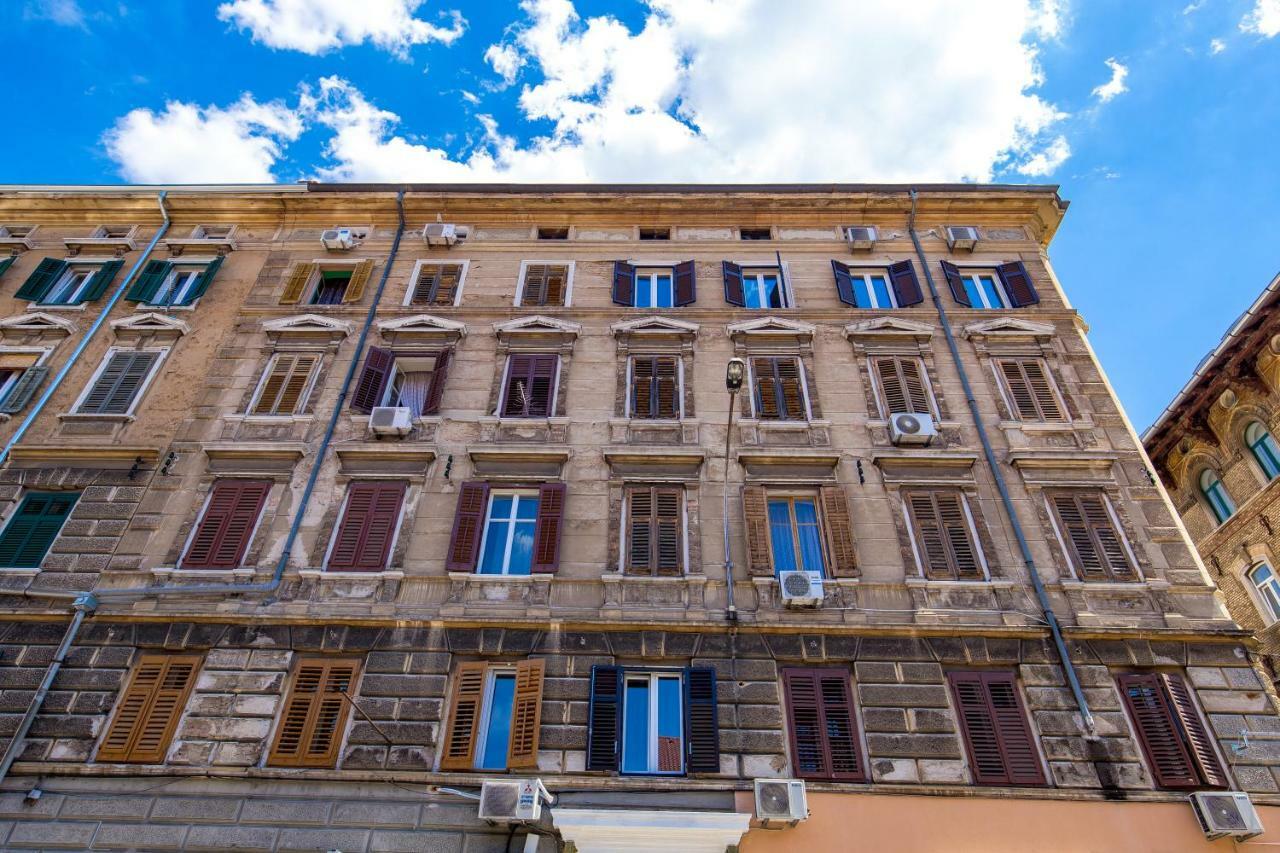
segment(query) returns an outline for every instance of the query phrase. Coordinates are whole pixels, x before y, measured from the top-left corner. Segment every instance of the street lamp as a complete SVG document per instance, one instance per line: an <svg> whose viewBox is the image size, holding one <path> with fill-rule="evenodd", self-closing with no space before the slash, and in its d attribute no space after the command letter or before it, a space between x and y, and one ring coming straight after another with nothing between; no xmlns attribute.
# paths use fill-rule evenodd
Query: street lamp
<svg viewBox="0 0 1280 853"><path fill-rule="evenodd" d="M729 396L725 451L724 457L723 496L724 556L726 585L726 619L731 622L736 622L738 617L734 596L734 579L729 526L729 473L733 418L737 393L743 388L746 372L746 363L742 358L732 357L726 365L725 383Z"/></svg>

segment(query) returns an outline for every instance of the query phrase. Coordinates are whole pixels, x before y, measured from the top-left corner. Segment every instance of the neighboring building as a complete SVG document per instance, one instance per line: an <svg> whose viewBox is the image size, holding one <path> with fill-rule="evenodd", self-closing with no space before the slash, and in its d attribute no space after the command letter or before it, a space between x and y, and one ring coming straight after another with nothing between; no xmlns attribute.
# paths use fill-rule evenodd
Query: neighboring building
<svg viewBox="0 0 1280 853"><path fill-rule="evenodd" d="M310 186L145 189L11 188L0 192L0 244L17 252L0 277L0 501L1 731L11 737L37 711L0 788L0 844L8 849L88 847L500 851L527 831L479 821L473 795L485 779L538 777L558 799L539 825L542 849L699 851L898 849L1209 849L1186 801L1189 790L1248 790L1265 820L1280 829L1276 713L1235 626L1162 493L1050 267L1046 250L1067 207L1053 187L981 186L901 186ZM753 824L752 779L805 778L812 817L792 829ZM1062 666L1036 578L1071 650ZM744 359L743 393L726 393L726 364ZM736 582L725 584L726 530Z"/></svg>

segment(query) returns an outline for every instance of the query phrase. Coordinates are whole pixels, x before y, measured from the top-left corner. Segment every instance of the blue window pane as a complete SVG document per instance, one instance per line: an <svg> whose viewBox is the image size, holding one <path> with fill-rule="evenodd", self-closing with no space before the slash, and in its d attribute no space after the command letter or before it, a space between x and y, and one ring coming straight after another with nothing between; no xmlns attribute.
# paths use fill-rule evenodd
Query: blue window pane
<svg viewBox="0 0 1280 853"><path fill-rule="evenodd" d="M673 294L672 277L668 275L655 276L655 282L654 289L656 293L656 300L655 307L672 307L673 303Z"/></svg>
<svg viewBox="0 0 1280 853"><path fill-rule="evenodd" d="M531 522L517 522L513 538L508 573L514 575L526 575L530 573L535 532L535 524Z"/></svg>
<svg viewBox="0 0 1280 853"><path fill-rule="evenodd" d="M531 520L536 518L538 506L538 498L531 495L519 497L516 510L516 518L523 520Z"/></svg>
<svg viewBox="0 0 1280 853"><path fill-rule="evenodd" d="M964 285L966 296L971 306L977 308L983 307L983 301L981 292L977 280L972 276L964 276L962 279Z"/></svg>
<svg viewBox="0 0 1280 853"><path fill-rule="evenodd" d="M745 307L752 308L762 308L759 282L756 276L752 275L743 277L744 285Z"/></svg>
<svg viewBox="0 0 1280 853"><path fill-rule="evenodd" d="M876 307L871 298L866 279L860 276L854 276L852 280L855 302L858 308L867 308Z"/></svg>
<svg viewBox="0 0 1280 853"><path fill-rule="evenodd" d="M503 570L503 561L506 549L508 529L508 521L496 519L491 520L487 528L484 547L480 564L480 573L493 574L501 574Z"/></svg>
<svg viewBox="0 0 1280 853"><path fill-rule="evenodd" d="M797 530L804 570L821 573L824 567L821 541L815 504L811 501L796 501L794 505L797 523Z"/></svg>
<svg viewBox="0 0 1280 853"><path fill-rule="evenodd" d="M1260 584L1272 577L1272 573L1270 569L1265 563L1255 568L1252 573L1255 584Z"/></svg>
<svg viewBox="0 0 1280 853"><path fill-rule="evenodd" d="M1271 435L1266 432L1262 432L1261 436L1250 446L1266 476L1271 480L1280 475L1280 451Z"/></svg>
<svg viewBox="0 0 1280 853"><path fill-rule="evenodd" d="M649 770L648 740L649 724L649 685L647 679L642 681L627 681L624 695L622 767L623 772L632 772L643 773Z"/></svg>
<svg viewBox="0 0 1280 853"><path fill-rule="evenodd" d="M789 506L788 501L771 501L768 506L773 560L775 569L778 572L796 569L794 540L792 534Z"/></svg>
<svg viewBox="0 0 1280 853"><path fill-rule="evenodd" d="M655 769L659 772L680 773L683 768L683 747L682 743L683 719L681 712L681 679L672 677L658 679L658 717L657 726L658 748L658 765Z"/></svg>
<svg viewBox="0 0 1280 853"><path fill-rule="evenodd" d="M490 704L488 725L485 730L485 741L483 751L476 764L479 769L499 770L506 768L508 755L515 684L514 674L498 674L494 679Z"/></svg>
<svg viewBox="0 0 1280 853"><path fill-rule="evenodd" d="M981 285L986 297L988 305L992 308L1000 308L1004 307L1003 301L993 276L982 275L980 278Z"/></svg>
<svg viewBox="0 0 1280 853"><path fill-rule="evenodd" d="M652 304L652 290L650 277L646 276L637 276L635 281L634 304L637 307L650 307Z"/></svg>
<svg viewBox="0 0 1280 853"><path fill-rule="evenodd" d="M784 307L781 288L778 276L774 275L767 275L763 277L764 287L767 297L767 303L769 307L779 308Z"/></svg>
<svg viewBox="0 0 1280 853"><path fill-rule="evenodd" d="M885 277L877 275L871 278L872 285L875 293L875 306L879 308L887 308L892 306L889 291L888 283Z"/></svg>

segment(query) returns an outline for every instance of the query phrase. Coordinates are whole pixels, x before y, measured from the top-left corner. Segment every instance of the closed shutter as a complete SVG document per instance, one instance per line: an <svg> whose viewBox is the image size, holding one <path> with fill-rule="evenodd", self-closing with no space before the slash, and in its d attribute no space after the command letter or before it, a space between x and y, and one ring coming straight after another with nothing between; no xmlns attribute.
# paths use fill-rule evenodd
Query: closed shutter
<svg viewBox="0 0 1280 853"><path fill-rule="evenodd" d="M838 486L822 486L820 490L825 534L832 563L832 572L835 577L854 577L858 576L856 545L844 490Z"/></svg>
<svg viewBox="0 0 1280 853"><path fill-rule="evenodd" d="M99 749L96 760L101 763L162 763L195 679L201 660L199 655L142 655L118 701L115 714Z"/></svg>
<svg viewBox="0 0 1280 853"><path fill-rule="evenodd" d="M853 286L850 267L833 259L831 263L835 280L837 295L841 302L854 307L858 307Z"/></svg>
<svg viewBox="0 0 1280 853"><path fill-rule="evenodd" d="M1186 738L1180 728L1178 718L1169 700L1161 674L1153 673L1119 675L1117 682L1156 785L1161 788L1184 789L1200 787L1201 781Z"/></svg>
<svg viewBox="0 0 1280 853"><path fill-rule="evenodd" d="M198 275L196 280L181 304L188 305L193 303L205 294L223 263L224 258L220 256L212 260Z"/></svg>
<svg viewBox="0 0 1280 853"><path fill-rule="evenodd" d="M206 507L181 563L183 568L232 569L240 567L271 486L270 481L242 480L220 480L214 484Z"/></svg>
<svg viewBox="0 0 1280 853"><path fill-rule="evenodd" d="M1002 360L998 362L1002 377L1019 419L1026 421L1063 421L1063 414L1044 364L1039 359L1019 359L1015 360Z"/></svg>
<svg viewBox="0 0 1280 853"><path fill-rule="evenodd" d="M508 753L508 768L513 769L536 768L540 729L540 723L545 664L544 659L531 659L518 662L516 667L510 738Z"/></svg>
<svg viewBox="0 0 1280 853"><path fill-rule="evenodd" d="M682 490L678 487L634 487L628 490L627 569L631 573L667 576L677 576L682 574L684 564L682 501Z"/></svg>
<svg viewBox="0 0 1280 853"><path fill-rule="evenodd" d="M1046 780L1034 737L1013 674L1006 672L948 672L948 678L955 699L961 733L969 758L974 783L981 785L1011 785L1044 786Z"/></svg>
<svg viewBox="0 0 1280 853"><path fill-rule="evenodd" d="M742 270L740 266L725 260L722 264L722 272L724 283L724 290L725 300L728 304L740 307L745 307L745 295Z"/></svg>
<svg viewBox="0 0 1280 853"><path fill-rule="evenodd" d="M482 530L487 509L489 488L487 483L480 481L472 481L461 484L446 563L446 571L474 572L477 565Z"/></svg>
<svg viewBox="0 0 1280 853"><path fill-rule="evenodd" d="M378 347L371 347L366 357L352 397L351 407L353 411L369 414L374 407L381 405L386 386L394 369L395 357L391 350Z"/></svg>
<svg viewBox="0 0 1280 853"><path fill-rule="evenodd" d="M0 403L0 413L13 414L20 412L26 407L49 373L49 366L35 365L25 369L10 391Z"/></svg>
<svg viewBox="0 0 1280 853"><path fill-rule="evenodd" d="M632 417L640 419L675 419L679 417L679 366L676 356L637 356L632 359Z"/></svg>
<svg viewBox="0 0 1280 853"><path fill-rule="evenodd" d="M300 301L306 288L316 271L317 265L313 263L300 263L295 264L291 270L284 289L280 298L280 304L295 304Z"/></svg>
<svg viewBox="0 0 1280 853"><path fill-rule="evenodd" d="M750 575L767 576L773 574L770 548L768 515L766 489L762 486L754 485L745 485L742 490L743 513L747 547L747 564ZM728 524L727 518L724 523Z"/></svg>
<svg viewBox="0 0 1280 853"><path fill-rule="evenodd" d="M635 297L636 267L625 261L615 261L613 273L612 299L615 304L629 307L634 305Z"/></svg>
<svg viewBox="0 0 1280 853"><path fill-rule="evenodd" d="M958 304L967 307L972 307L959 269L955 264L942 260L941 266L953 297Z"/></svg>
<svg viewBox="0 0 1280 853"><path fill-rule="evenodd" d="M417 305L422 304L449 307L454 305L462 269L460 265L424 265L419 268L418 275L413 285L410 303Z"/></svg>
<svg viewBox="0 0 1280 853"><path fill-rule="evenodd" d="M835 669L785 668L782 672L794 771L799 778L819 780L866 781L866 773L860 750L860 737L855 717L848 672Z"/></svg>
<svg viewBox="0 0 1280 853"><path fill-rule="evenodd" d="M922 491L908 493L906 497L918 552L926 575L929 579L983 579L983 572L973 540L960 493L947 491Z"/></svg>
<svg viewBox="0 0 1280 853"><path fill-rule="evenodd" d="M344 293L342 303L353 303L358 302L362 299L364 291L369 280L374 264L374 260L364 260L356 264Z"/></svg>
<svg viewBox="0 0 1280 853"><path fill-rule="evenodd" d="M1052 495L1051 500L1073 567L1082 580L1133 581L1137 576L1102 495L1095 493L1063 493Z"/></svg>
<svg viewBox="0 0 1280 853"><path fill-rule="evenodd" d="M621 717L622 669L616 666L598 665L592 667L590 695L586 767L587 771L616 771L619 766L619 740Z"/></svg>
<svg viewBox="0 0 1280 853"><path fill-rule="evenodd" d="M675 306L682 307L696 303L696 274L694 261L691 260L677 264L674 268L673 302Z"/></svg>
<svg viewBox="0 0 1280 853"><path fill-rule="evenodd" d="M276 733L269 752L268 763L273 766L332 767L336 764L349 713L350 697L359 668L359 661L352 659L303 659L297 667L292 685L285 699Z"/></svg>
<svg viewBox="0 0 1280 853"><path fill-rule="evenodd" d="M931 414L932 410L919 359L908 357L877 357L873 361L880 390L885 417L898 413Z"/></svg>
<svg viewBox="0 0 1280 853"><path fill-rule="evenodd" d="M755 382L757 417L762 419L783 420L803 420L807 418L801 381L799 360L791 357L759 357L751 359Z"/></svg>
<svg viewBox="0 0 1280 853"><path fill-rule="evenodd" d="M0 568L38 568L56 539L78 500L79 492L31 492L26 494L0 535Z"/></svg>
<svg viewBox="0 0 1280 853"><path fill-rule="evenodd" d="M561 541L566 495L566 487L564 483L546 483L539 486L539 501L535 529L531 571L535 573L554 573L559 567Z"/></svg>
<svg viewBox="0 0 1280 853"><path fill-rule="evenodd" d="M440 770L469 770L473 767L475 747L483 708L487 664L480 662L465 662L458 665L454 678L454 684L449 706L448 723L442 739Z"/></svg>
<svg viewBox="0 0 1280 853"><path fill-rule="evenodd" d="M549 417L552 412L554 397L554 385L558 364L558 356L553 354L513 354L510 358L502 408L502 417Z"/></svg>
<svg viewBox="0 0 1280 853"><path fill-rule="evenodd" d="M909 259L889 265L888 270L890 281L898 307L909 307L923 302L923 294L913 264Z"/></svg>
<svg viewBox="0 0 1280 853"><path fill-rule="evenodd" d="M157 352L116 351L111 354L106 365L92 385L77 409L77 413L106 414L127 414L131 409L137 395L159 356Z"/></svg>
<svg viewBox="0 0 1280 853"><path fill-rule="evenodd" d="M92 301L101 298L123 265L123 260L112 260L103 263L94 271L81 296L79 303Z"/></svg>
<svg viewBox="0 0 1280 853"><path fill-rule="evenodd" d="M29 275L22 286L15 292L15 297L20 300L41 301L55 282L61 277L68 265L66 261L53 258L44 258Z"/></svg>
<svg viewBox="0 0 1280 853"><path fill-rule="evenodd" d="M527 266L520 304L526 306L564 306L567 291L568 266L537 264Z"/></svg>
<svg viewBox="0 0 1280 853"><path fill-rule="evenodd" d="M687 770L691 773L720 773L720 765L716 673L713 668L693 667L685 672Z"/></svg>
<svg viewBox="0 0 1280 853"><path fill-rule="evenodd" d="M447 378L453 350L445 350L437 355L432 373L430 384L421 414L426 415L434 415L439 413L443 395L447 382Z"/></svg>
<svg viewBox="0 0 1280 853"><path fill-rule="evenodd" d="M312 373L320 358L319 354L301 353L281 353L274 357L257 399L250 413L257 415L288 415L298 413L305 409L305 397Z"/></svg>
<svg viewBox="0 0 1280 853"><path fill-rule="evenodd" d="M125 297L126 300L144 303L149 303L153 302L158 290L173 268L172 263L159 260L151 260L146 265Z"/></svg>
<svg viewBox="0 0 1280 853"><path fill-rule="evenodd" d="M1039 303L1039 298L1024 264L1020 261L1015 261L997 266L996 270L1013 307L1019 307Z"/></svg>
<svg viewBox="0 0 1280 853"><path fill-rule="evenodd" d="M386 568L394 535L400 518L401 506L406 486L403 482L365 482L350 484L348 497L327 564L327 569L333 571L380 571Z"/></svg>

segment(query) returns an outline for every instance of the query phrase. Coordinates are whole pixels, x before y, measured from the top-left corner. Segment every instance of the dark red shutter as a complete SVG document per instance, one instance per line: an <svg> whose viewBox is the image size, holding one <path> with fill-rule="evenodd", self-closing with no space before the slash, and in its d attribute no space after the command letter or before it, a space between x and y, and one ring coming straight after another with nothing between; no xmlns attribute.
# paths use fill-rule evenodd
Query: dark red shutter
<svg viewBox="0 0 1280 853"><path fill-rule="evenodd" d="M745 297L742 270L740 266L725 260L722 264L722 271L724 283L724 292L725 300L728 304L740 307L745 307Z"/></svg>
<svg viewBox="0 0 1280 853"><path fill-rule="evenodd" d="M614 303L629 307L634 305L635 295L636 267L625 261L615 261L614 265L612 297Z"/></svg>
<svg viewBox="0 0 1280 853"><path fill-rule="evenodd" d="M350 484L348 497L326 568L335 571L380 571L386 568L394 535L399 521L401 506L406 485L398 482L365 482Z"/></svg>
<svg viewBox="0 0 1280 853"><path fill-rule="evenodd" d="M783 670L784 688L795 773L799 778L850 781L866 781L866 775L859 748L860 738L854 714L848 671L833 669L788 668Z"/></svg>
<svg viewBox="0 0 1280 853"><path fill-rule="evenodd" d="M1117 682L1157 786L1163 788L1194 788L1199 786L1199 780L1192 757L1182 736L1159 674L1151 673L1118 675Z"/></svg>
<svg viewBox="0 0 1280 853"><path fill-rule="evenodd" d="M533 357L531 372L529 403L527 417L551 417L554 413L555 384L559 357L553 354L541 354Z"/></svg>
<svg viewBox="0 0 1280 853"><path fill-rule="evenodd" d="M889 265L888 271L891 285L893 289L898 307L907 307L922 303L923 295L913 264L909 259Z"/></svg>
<svg viewBox="0 0 1280 853"><path fill-rule="evenodd" d="M501 413L503 417L549 417L552 413L558 358L556 354L511 354Z"/></svg>
<svg viewBox="0 0 1280 853"><path fill-rule="evenodd" d="M1200 774L1200 779L1205 787L1230 788L1230 781L1218 758L1213 742L1213 737L1207 728L1192 698L1191 693L1182 677L1171 673L1161 673L1160 678L1166 690L1174 714L1181 726L1187 748Z"/></svg>
<svg viewBox="0 0 1280 853"><path fill-rule="evenodd" d="M678 263L674 268L673 302L675 306L681 307L696 303L696 277L694 260Z"/></svg>
<svg viewBox="0 0 1280 853"><path fill-rule="evenodd" d="M616 771L619 766L619 750L622 691L622 671L620 667L605 665L592 666L590 693L588 737L586 764L587 771Z"/></svg>
<svg viewBox="0 0 1280 853"><path fill-rule="evenodd" d="M394 354L388 349L372 347L366 356L362 371L353 393L351 407L354 412L370 413L372 408L379 405L394 366Z"/></svg>
<svg viewBox="0 0 1280 853"><path fill-rule="evenodd" d="M270 481L244 480L223 480L215 483L204 512L181 563L183 568L224 569L239 568L250 541L251 536L271 486Z"/></svg>
<svg viewBox="0 0 1280 853"><path fill-rule="evenodd" d="M1046 781L1034 738L1013 674L1008 672L971 671L947 673L959 715L960 729L969 757L975 785L1045 785Z"/></svg>
<svg viewBox="0 0 1280 853"><path fill-rule="evenodd" d="M452 355L452 350L444 350L437 357L435 363L430 385L423 408L422 414L438 414L447 380L448 370Z"/></svg>
<svg viewBox="0 0 1280 853"><path fill-rule="evenodd" d="M1024 264L1020 260L999 265L996 269L1014 308L1039 303L1039 298Z"/></svg>
<svg viewBox="0 0 1280 853"><path fill-rule="evenodd" d="M720 773L720 757L716 687L716 670L698 667L685 670L687 771L691 773Z"/></svg>
<svg viewBox="0 0 1280 853"><path fill-rule="evenodd" d="M554 573L559 567L561 539L566 492L565 483L543 483L539 488L539 502L535 530L534 547L531 570L534 573Z"/></svg>
<svg viewBox="0 0 1280 853"><path fill-rule="evenodd" d="M945 261L941 261L941 267L946 278L953 297L958 304L967 307L971 306L959 269L955 264Z"/></svg>
<svg viewBox="0 0 1280 853"><path fill-rule="evenodd" d="M488 483L481 481L469 481L461 485L446 562L446 570L452 572L473 572L477 565L484 521L487 510L489 490Z"/></svg>
<svg viewBox="0 0 1280 853"><path fill-rule="evenodd" d="M858 307L856 300L849 266L833 259L831 262L838 296L841 302L854 307Z"/></svg>

